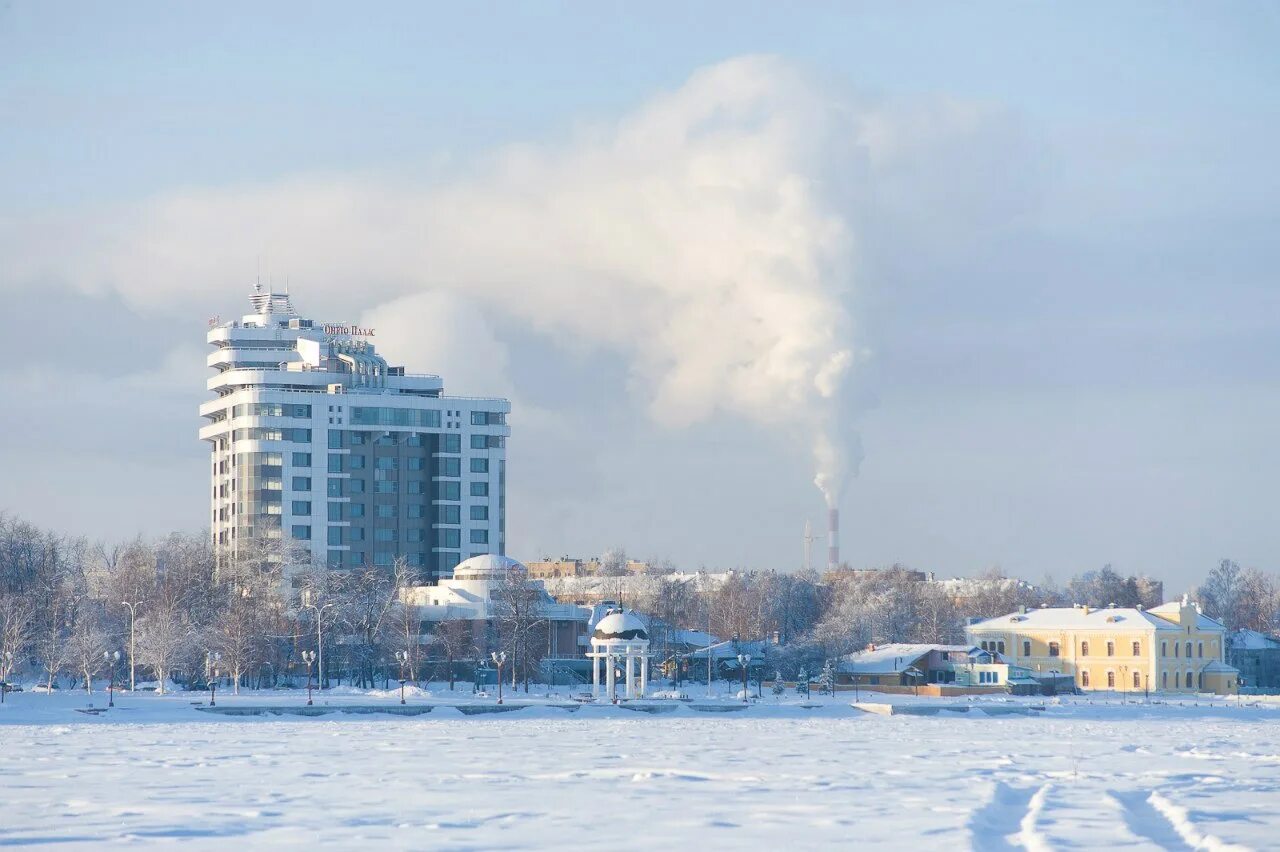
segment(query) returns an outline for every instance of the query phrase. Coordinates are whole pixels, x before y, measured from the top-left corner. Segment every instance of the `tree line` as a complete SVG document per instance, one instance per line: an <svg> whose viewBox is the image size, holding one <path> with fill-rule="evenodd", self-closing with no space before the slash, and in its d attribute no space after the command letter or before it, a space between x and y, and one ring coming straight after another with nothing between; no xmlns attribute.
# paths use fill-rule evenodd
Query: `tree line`
<svg viewBox="0 0 1280 852"><path fill-rule="evenodd" d="M517 572L502 579L494 592L498 613L484 625L445 620L425 627L414 608L403 603L400 588L420 583L420 578L402 563L390 567L335 571L312 565L284 577L281 566L301 561L288 541L268 540L248 545L234 561L218 557L205 536L176 533L157 539L104 544L58 534L0 513L0 681L18 671L51 687L65 678L92 690L94 680L113 675L118 683L202 685L217 674L233 687L299 686L308 675L301 651L320 651L316 677L365 687L385 686L398 677L454 679L458 672L488 664L490 650L502 650L512 684L538 678L551 627L540 614L543 591ZM655 655L667 660L681 644L679 631L705 631L722 639L768 640L769 667L791 677L802 669L817 672L826 661L876 643L960 643L969 620L994 617L1025 607L1083 604L1151 607L1161 602L1161 585L1147 578L1121 575L1109 566L1077 575L1061 588L1048 578L1034 585L993 570L968 579L932 582L903 567L834 573L825 580L814 571L676 575L669 562L655 560L653 573L634 580L626 605L650 616ZM1193 592L1208 614L1235 628L1274 632L1280 605L1276 576L1223 559Z"/></svg>

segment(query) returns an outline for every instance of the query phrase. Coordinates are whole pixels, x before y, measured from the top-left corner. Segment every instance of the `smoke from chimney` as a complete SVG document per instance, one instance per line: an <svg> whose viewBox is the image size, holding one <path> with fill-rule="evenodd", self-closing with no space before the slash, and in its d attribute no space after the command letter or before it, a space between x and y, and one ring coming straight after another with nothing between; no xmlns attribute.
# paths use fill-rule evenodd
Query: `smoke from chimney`
<svg viewBox="0 0 1280 852"><path fill-rule="evenodd" d="M830 507L828 515L828 570L836 570L839 566L839 509Z"/></svg>

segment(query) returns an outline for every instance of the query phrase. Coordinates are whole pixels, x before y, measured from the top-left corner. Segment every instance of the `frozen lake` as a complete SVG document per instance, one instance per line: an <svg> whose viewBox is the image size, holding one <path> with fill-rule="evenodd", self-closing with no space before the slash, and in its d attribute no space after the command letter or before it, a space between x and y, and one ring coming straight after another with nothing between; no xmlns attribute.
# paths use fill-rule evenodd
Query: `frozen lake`
<svg viewBox="0 0 1280 852"><path fill-rule="evenodd" d="M1280 713L1271 707L1050 705L1042 716L997 718L974 714L920 717L864 715L840 702L814 710L762 705L741 713L703 714L687 710L655 717L610 707L588 707L577 713L536 707L501 716L465 717L450 707L419 717L211 718L188 705L199 695L122 697L110 715L95 718L74 712L84 696L13 694L0 717L0 846L35 844L86 849L179 840L194 848L317 846L336 848L559 848L599 844L628 849L698 845L704 848L859 847L898 848L924 839L937 849L1166 848L1274 847L1280 834Z"/></svg>

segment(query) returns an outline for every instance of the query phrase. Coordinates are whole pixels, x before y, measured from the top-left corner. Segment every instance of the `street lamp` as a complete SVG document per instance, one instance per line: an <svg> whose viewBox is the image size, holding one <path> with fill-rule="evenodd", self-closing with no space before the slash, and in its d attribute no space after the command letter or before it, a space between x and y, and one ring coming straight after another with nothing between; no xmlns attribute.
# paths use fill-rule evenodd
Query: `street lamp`
<svg viewBox="0 0 1280 852"><path fill-rule="evenodd" d="M307 667L307 706L313 705L312 694L311 666L315 663L317 656L315 651L304 650L301 655Z"/></svg>
<svg viewBox="0 0 1280 852"><path fill-rule="evenodd" d="M144 601L133 601L135 602L123 601L120 603L128 608L131 614L130 635L129 663L130 669L130 692L135 691L135 661L136 633L135 629L136 625L136 606Z"/></svg>
<svg viewBox="0 0 1280 852"><path fill-rule="evenodd" d="M404 650L400 650L394 654L400 666L400 675L399 679L400 687L400 702L403 706L406 703L405 698L405 686L406 682L405 673L405 668L409 658L408 652Z"/></svg>
<svg viewBox="0 0 1280 852"><path fill-rule="evenodd" d="M751 660L750 654L737 654L737 660L741 669L742 674L743 702L747 704L749 700L748 687L748 666Z"/></svg>
<svg viewBox="0 0 1280 852"><path fill-rule="evenodd" d="M306 590L304 600L309 602L302 602L301 609L309 608L315 611L316 615L317 645L317 689L323 689L322 681L324 670L323 663L322 618L323 612L335 604L331 602L319 607L310 601L311 597L310 590Z"/></svg>
<svg viewBox="0 0 1280 852"><path fill-rule="evenodd" d="M497 702L499 705L503 704L503 686L502 669L507 659L507 655L505 651L491 652L491 657L497 668L498 697Z"/></svg>
<svg viewBox="0 0 1280 852"><path fill-rule="evenodd" d="M109 671L109 686L108 690L109 698L109 707L114 707L113 695L114 687L114 679L115 669L121 657L120 651L109 652L104 650L103 657Z"/></svg>
<svg viewBox="0 0 1280 852"><path fill-rule="evenodd" d="M206 661L207 669L209 674L210 702L211 707L216 705L216 682L219 675L219 669L218 664L222 656L217 652L208 652Z"/></svg>

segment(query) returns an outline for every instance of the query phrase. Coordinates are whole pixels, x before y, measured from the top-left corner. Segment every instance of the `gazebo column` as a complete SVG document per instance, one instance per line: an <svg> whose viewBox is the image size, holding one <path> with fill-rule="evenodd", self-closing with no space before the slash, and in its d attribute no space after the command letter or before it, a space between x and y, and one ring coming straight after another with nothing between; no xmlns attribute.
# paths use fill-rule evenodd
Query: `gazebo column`
<svg viewBox="0 0 1280 852"><path fill-rule="evenodd" d="M614 660L612 651L608 650L605 657L607 693L608 697L611 702L616 700L616 681Z"/></svg>
<svg viewBox="0 0 1280 852"><path fill-rule="evenodd" d="M626 650L626 694L629 699L635 697L635 675L633 650L629 645Z"/></svg>
<svg viewBox="0 0 1280 852"><path fill-rule="evenodd" d="M592 689L593 697L599 697L600 676L600 660L599 653L597 650L592 657Z"/></svg>
<svg viewBox="0 0 1280 852"><path fill-rule="evenodd" d="M647 650L642 653L641 660L640 678L639 689L639 695L642 699L646 693L648 683L649 661L649 654Z"/></svg>

